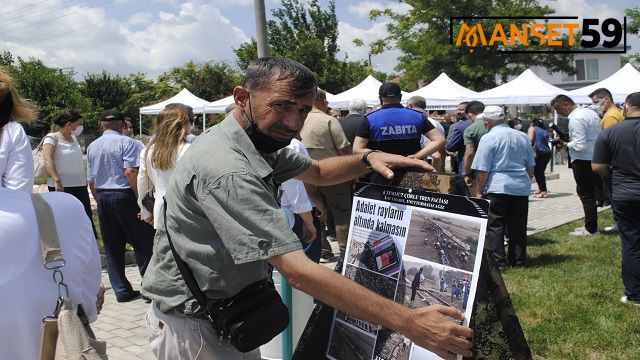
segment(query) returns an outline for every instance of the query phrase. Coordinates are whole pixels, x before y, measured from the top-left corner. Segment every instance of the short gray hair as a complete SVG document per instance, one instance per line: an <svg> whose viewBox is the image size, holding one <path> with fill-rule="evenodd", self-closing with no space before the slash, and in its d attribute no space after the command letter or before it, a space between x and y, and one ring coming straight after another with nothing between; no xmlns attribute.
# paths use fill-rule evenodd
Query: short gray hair
<svg viewBox="0 0 640 360"><path fill-rule="evenodd" d="M420 96L414 96L407 100L407 105L411 104L413 106L417 108L425 110L426 108L426 101L424 97Z"/></svg>
<svg viewBox="0 0 640 360"><path fill-rule="evenodd" d="M350 101L349 106L349 111L352 112L356 112L362 114L366 111L367 105L366 101L365 100L361 98L357 98Z"/></svg>

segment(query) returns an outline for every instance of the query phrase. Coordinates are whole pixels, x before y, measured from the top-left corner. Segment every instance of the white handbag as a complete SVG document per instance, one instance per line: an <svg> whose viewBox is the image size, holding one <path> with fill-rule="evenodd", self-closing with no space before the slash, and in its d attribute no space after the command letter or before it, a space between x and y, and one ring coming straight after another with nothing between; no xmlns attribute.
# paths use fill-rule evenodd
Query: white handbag
<svg viewBox="0 0 640 360"><path fill-rule="evenodd" d="M73 311L71 301L68 297L67 285L63 281L63 277L61 269L65 264L58 239L51 207L42 198L40 194L35 193L31 195L37 218L40 234L42 255L45 269L53 271L53 280L57 282L59 295L53 315L47 316L43 319L41 330L40 360L100 360L107 359L106 350L106 342L97 340L89 325L88 318L79 304L77 313Z"/></svg>
<svg viewBox="0 0 640 360"><path fill-rule="evenodd" d="M47 137L46 135L40 142L38 146L32 151L34 166L34 176L35 178L47 176L48 175L46 170L45 163L42 152L43 152L44 141ZM57 144L58 138L54 135L55 144Z"/></svg>

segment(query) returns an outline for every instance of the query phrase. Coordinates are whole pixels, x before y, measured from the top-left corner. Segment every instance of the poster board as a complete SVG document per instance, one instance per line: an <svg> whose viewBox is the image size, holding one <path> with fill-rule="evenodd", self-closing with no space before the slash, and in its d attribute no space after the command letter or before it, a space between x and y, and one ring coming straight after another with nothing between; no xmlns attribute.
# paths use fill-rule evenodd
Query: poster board
<svg viewBox="0 0 640 360"><path fill-rule="evenodd" d="M419 307L435 304L442 304L455 307L465 314L463 325L468 326L479 276L487 222L488 204L486 200L406 188L369 184L358 184L353 201L350 229L342 274L386 298L410 307ZM400 359L404 360L441 359L436 354L415 345L404 336L381 326L358 319L339 311L335 311L326 354L327 358L338 360L361 359L382 360Z"/></svg>

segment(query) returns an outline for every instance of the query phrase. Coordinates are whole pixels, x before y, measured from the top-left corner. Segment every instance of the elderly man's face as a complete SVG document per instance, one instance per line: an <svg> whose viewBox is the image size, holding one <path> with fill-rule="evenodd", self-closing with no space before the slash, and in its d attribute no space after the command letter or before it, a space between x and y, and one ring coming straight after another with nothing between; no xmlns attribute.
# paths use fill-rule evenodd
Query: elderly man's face
<svg viewBox="0 0 640 360"><path fill-rule="evenodd" d="M301 129L308 114L313 107L315 95L315 91L312 91L308 94L300 98L295 98L290 93L288 85L284 82L279 82L267 88L259 90L248 90L243 88L240 95L236 100L240 100L246 95L247 100L243 105L240 101L239 109L243 111L250 121L254 122L261 132L279 141L291 141Z"/></svg>

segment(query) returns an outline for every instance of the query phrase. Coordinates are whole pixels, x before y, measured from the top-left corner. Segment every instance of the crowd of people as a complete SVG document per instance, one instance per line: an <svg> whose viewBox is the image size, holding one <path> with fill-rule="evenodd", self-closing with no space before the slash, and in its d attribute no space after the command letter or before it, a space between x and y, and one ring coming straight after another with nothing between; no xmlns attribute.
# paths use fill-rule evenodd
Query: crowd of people
<svg viewBox="0 0 640 360"><path fill-rule="evenodd" d="M274 267L295 287L344 312L402 333L416 343L448 359L456 354L470 356L472 330L458 325L462 312L437 305L414 310L385 299L317 264L345 257L354 181L376 174L388 179L394 176L393 169L410 168L443 172L448 157L452 171L462 176L472 195L490 200L486 246L501 271L526 265L528 197L549 198L545 172L555 146L566 147L585 217L585 226L570 233L579 237L597 233L597 203L611 202L617 226L622 242L622 273L625 289L621 302L640 305L640 223L636 214L640 207L640 165L634 156L640 149L640 93L629 94L621 110L607 89L599 89L590 95L595 109L578 107L570 97L560 94L549 103L558 114L568 117L568 139L536 117L525 133L521 120L507 119L503 107L471 101L458 104L455 114L428 113L425 98L413 97L403 107L400 86L389 81L379 87L380 107L371 110L363 99L352 99L345 117L338 109L329 109L325 91L318 89L314 74L296 61L267 57L250 63L242 84L233 90L234 101L222 122L196 138L191 133L195 115L187 104L169 104L155 119L154 134L146 145L132 138L132 123L118 110L105 110L98 118L103 134L87 147L87 174L77 137L82 133L84 117L75 110L64 110L53 120L57 128L42 139L49 193L44 197L53 209L66 260L71 300L95 320L103 301L96 231L102 235L109 279L118 303L142 298L151 304L146 316L152 353L159 359L212 357L260 359L258 349L244 355L216 338L203 307L187 287L175 257L185 258L198 286L209 300L227 298L257 282L269 280ZM31 122L37 115L32 106L20 97L7 73L0 71L0 193L11 201L0 201L0 257L25 259L20 270L34 279L33 318L46 316L56 299L52 281L40 262L37 227L26 225L35 221L29 197L33 183L33 161L27 136L18 121ZM142 280L142 293L134 288L124 274L126 244L132 245ZM37 348L39 321L18 321L16 312L14 322L24 327L20 342ZM0 279L4 294L17 287L15 272ZM3 338L0 354L16 354L23 349L10 346L15 338ZM99 230L94 226L89 191L96 201ZM18 248L7 243L8 233L26 245ZM467 283L455 292L467 299ZM337 241L339 253L333 255L330 240ZM182 331L188 327L209 330L200 332ZM531 178L535 177L538 188L532 192ZM10 358L33 358L19 354Z"/></svg>

